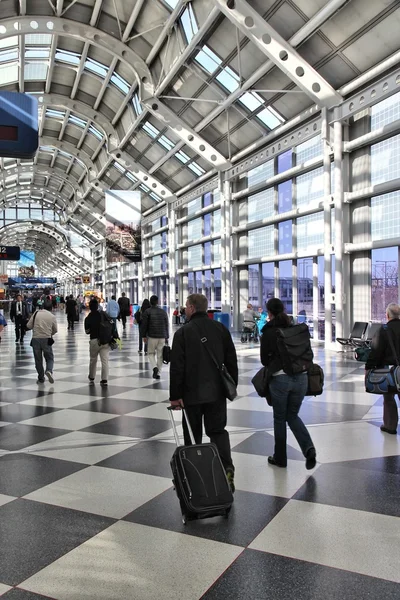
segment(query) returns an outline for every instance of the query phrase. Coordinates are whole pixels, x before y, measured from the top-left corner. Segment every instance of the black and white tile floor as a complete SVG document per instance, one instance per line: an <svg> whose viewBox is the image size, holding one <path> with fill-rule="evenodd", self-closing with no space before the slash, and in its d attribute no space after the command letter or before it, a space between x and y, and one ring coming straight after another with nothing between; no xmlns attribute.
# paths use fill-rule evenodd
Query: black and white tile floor
<svg viewBox="0 0 400 600"><path fill-rule="evenodd" d="M242 600L246 598L260 600L397 600L400 596L400 437L380 433L382 399L363 393L363 369L349 357L317 351L317 361L324 366L327 381L324 396L305 400L301 414L311 429L318 453L318 468L308 473L296 443L289 433L289 462L287 471L267 466L266 456L273 452L272 411L255 393L249 380L259 366L258 349L239 346L240 366L239 399L229 405L228 418L236 470L236 497L229 520L217 519L182 524L177 500L171 484L169 462L174 446L167 409L168 375L166 370L159 382L153 382L146 358L137 355L137 331L131 324L123 336L123 350L112 352L109 388L88 387L88 341L80 324L74 332L68 332L62 315L55 346L55 383L38 386L28 336L23 346L15 344L11 323L4 333L0 349L0 591L1 599L36 600L47 598L59 600Z"/></svg>

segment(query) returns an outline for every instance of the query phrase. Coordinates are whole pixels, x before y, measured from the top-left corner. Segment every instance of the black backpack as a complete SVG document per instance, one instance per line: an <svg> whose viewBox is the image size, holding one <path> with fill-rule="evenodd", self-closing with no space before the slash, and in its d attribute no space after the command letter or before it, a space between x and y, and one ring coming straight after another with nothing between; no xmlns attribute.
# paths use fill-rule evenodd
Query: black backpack
<svg viewBox="0 0 400 600"><path fill-rule="evenodd" d="M103 345L111 343L113 339L114 324L111 318L103 311L101 311L100 314L99 335L98 339L100 345Z"/></svg>
<svg viewBox="0 0 400 600"><path fill-rule="evenodd" d="M322 368L317 364L313 363L308 370L308 386L306 396L318 396L323 393L324 379L324 372Z"/></svg>
<svg viewBox="0 0 400 600"><path fill-rule="evenodd" d="M313 353L310 342L310 334L307 324L299 324L285 328L277 328L277 346L282 363L282 367L284 372L289 375L293 375L308 371L313 363Z"/></svg>

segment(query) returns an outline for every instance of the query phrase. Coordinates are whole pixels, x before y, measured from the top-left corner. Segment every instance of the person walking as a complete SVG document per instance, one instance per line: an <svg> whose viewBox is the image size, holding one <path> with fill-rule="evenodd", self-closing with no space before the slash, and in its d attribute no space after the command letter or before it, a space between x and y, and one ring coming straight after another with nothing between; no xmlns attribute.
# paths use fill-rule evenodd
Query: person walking
<svg viewBox="0 0 400 600"><path fill-rule="evenodd" d="M91 385L95 380L98 358L100 355L101 367L101 379L100 384L103 386L107 386L108 382L109 364L109 354L110 348L109 343L102 344L100 329L101 323L105 317L105 313L103 311L99 312L99 304L97 299L91 299L89 305L90 314L85 318L84 325L86 334L90 335L89 350L90 357L89 374L88 378Z"/></svg>
<svg viewBox="0 0 400 600"><path fill-rule="evenodd" d="M234 466L232 460L229 434L226 430L227 418L227 402L220 374L209 352L209 348L220 365L224 364L236 384L238 380L238 367L236 351L229 331L223 324L208 318L207 314L208 300L203 294L192 294L187 297L186 310L187 324L175 332L171 353L170 372L170 402L173 407L184 407L192 429L196 444L202 444L202 423L204 418L205 433L217 447L232 490L234 492ZM191 444L187 425L184 418L183 422L184 442L186 446Z"/></svg>
<svg viewBox="0 0 400 600"><path fill-rule="evenodd" d="M1 336L3 331L6 326L7 328L7 322L3 314L0 311L0 343L1 341Z"/></svg>
<svg viewBox="0 0 400 600"><path fill-rule="evenodd" d="M366 371L375 368L380 368L389 365L397 365L398 361L400 362L400 306L394 303L390 303L386 310L387 325L381 327L374 336L371 343L371 350L365 366ZM385 393L383 396L383 424L380 428L382 432L396 436L399 416L395 397L395 393ZM390 335L391 337L395 351L397 356L394 356L389 339ZM400 400L399 393L397 395Z"/></svg>
<svg viewBox="0 0 400 600"><path fill-rule="evenodd" d="M164 345L168 343L169 335L169 326L168 317L165 311L158 306L158 297L154 294L150 299L150 307L143 313L140 328L143 342L148 344L148 352L150 364L153 370L153 379L159 379L163 364L162 354Z"/></svg>
<svg viewBox="0 0 400 600"><path fill-rule="evenodd" d="M54 369L53 336L58 332L57 322L50 305L47 309L38 309L31 317L26 328L32 330L32 339L31 343L33 351L38 378L37 383L44 383L46 376L50 383L54 384L53 367ZM43 367L43 355L46 363L45 371Z"/></svg>
<svg viewBox="0 0 400 600"><path fill-rule="evenodd" d="M26 326L28 318L28 312L26 304L23 300L21 294L18 294L15 301L11 303L10 313L10 317L11 321L15 324L15 329L16 343L20 342L22 344L26 330Z"/></svg>
<svg viewBox="0 0 400 600"><path fill-rule="evenodd" d="M77 306L76 299L75 301L72 294L67 298L66 303L66 310L68 326L68 330L74 330L75 316L76 316Z"/></svg>
<svg viewBox="0 0 400 600"><path fill-rule="evenodd" d="M116 296L112 294L111 300L107 302L106 314L111 318L114 324L114 333L115 337L120 337L118 336L117 323L117 318L119 317L120 313L120 309L119 305L116 300Z"/></svg>
<svg viewBox="0 0 400 600"><path fill-rule="evenodd" d="M143 347L143 338L141 332L141 327L142 316L150 307L150 302L148 299L144 299L140 308L135 312L134 318L136 322L139 327L139 347L138 351L139 355L142 355ZM146 342L144 345L144 354L147 355L148 353L148 345Z"/></svg>
<svg viewBox="0 0 400 600"><path fill-rule="evenodd" d="M122 321L123 329L126 329L126 325L127 317L130 316L130 299L126 296L125 292L122 292L121 296L118 300L118 304L120 309L120 316Z"/></svg>
<svg viewBox="0 0 400 600"><path fill-rule="evenodd" d="M306 459L306 469L313 469L316 465L316 451L310 435L305 425L299 416L301 405L307 390L308 382L307 372L303 372L293 375L286 374L283 368L283 362L278 349L277 336L277 329L285 329L292 326L290 319L284 310L284 305L280 299L273 298L268 301L266 306L269 319L262 331L260 352L262 364L268 369L269 387L273 410L275 446L274 455L268 458L268 464L283 468L287 467L287 423L298 442Z"/></svg>

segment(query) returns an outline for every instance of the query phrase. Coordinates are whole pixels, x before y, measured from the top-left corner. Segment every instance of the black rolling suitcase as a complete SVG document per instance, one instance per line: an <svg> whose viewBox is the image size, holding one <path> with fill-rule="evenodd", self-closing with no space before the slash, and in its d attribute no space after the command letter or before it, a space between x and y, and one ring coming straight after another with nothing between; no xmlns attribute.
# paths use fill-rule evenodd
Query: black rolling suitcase
<svg viewBox="0 0 400 600"><path fill-rule="evenodd" d="M211 443L195 445L194 437L185 411L183 411L188 427L191 440L193 445L189 446L180 445L173 414L174 408L168 407L177 446L170 463L173 476L173 482L181 507L183 524L191 520L222 516L228 517L233 501L233 496L216 445Z"/></svg>

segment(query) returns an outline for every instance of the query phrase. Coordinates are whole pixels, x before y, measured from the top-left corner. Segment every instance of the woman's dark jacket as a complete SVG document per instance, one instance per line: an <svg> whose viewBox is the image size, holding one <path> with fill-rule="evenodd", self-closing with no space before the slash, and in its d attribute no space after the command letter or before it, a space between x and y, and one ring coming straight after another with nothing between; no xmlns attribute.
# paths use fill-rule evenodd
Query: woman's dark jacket
<svg viewBox="0 0 400 600"><path fill-rule="evenodd" d="M376 333L373 338L371 346L371 351L365 366L366 370L378 367L382 367L386 365L397 365L396 358L393 354L388 336L391 335L398 359L400 359L400 319L393 319L387 323L387 330L382 326Z"/></svg>
<svg viewBox="0 0 400 600"><path fill-rule="evenodd" d="M266 323L262 330L260 350L261 363L268 368L269 376L283 369L283 365L278 351L277 342L277 328L285 328L289 326L286 315L282 317L279 315Z"/></svg>

